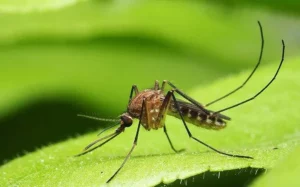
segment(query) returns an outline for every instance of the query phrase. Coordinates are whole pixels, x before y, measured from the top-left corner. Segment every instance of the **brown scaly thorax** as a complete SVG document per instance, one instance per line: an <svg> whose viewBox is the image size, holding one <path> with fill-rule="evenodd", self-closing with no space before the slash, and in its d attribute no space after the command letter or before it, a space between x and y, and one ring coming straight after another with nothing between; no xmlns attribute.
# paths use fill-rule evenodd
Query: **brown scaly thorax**
<svg viewBox="0 0 300 187"><path fill-rule="evenodd" d="M135 118L139 118L140 116L142 107L143 99L145 99L145 105L141 122L145 129L149 130L152 129L157 129L163 127L164 123L164 120L159 120L159 117L158 117L162 103L164 99L164 95L161 90L153 90L149 89L142 92L141 92L134 97L130 102L128 106L127 111L131 116Z"/></svg>

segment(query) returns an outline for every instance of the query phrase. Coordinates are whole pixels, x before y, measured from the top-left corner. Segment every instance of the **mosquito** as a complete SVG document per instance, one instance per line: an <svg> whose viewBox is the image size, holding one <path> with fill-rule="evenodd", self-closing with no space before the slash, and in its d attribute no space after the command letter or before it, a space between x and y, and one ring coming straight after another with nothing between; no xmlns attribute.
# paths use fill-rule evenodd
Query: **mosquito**
<svg viewBox="0 0 300 187"><path fill-rule="evenodd" d="M116 126L119 126L113 133L98 139L87 145L81 153L74 156L81 156L102 146L122 133L126 128L131 126L133 122L133 119L139 119L135 137L131 148L120 167L116 171L107 181L108 183L116 176L126 163L137 144L140 128L142 126L149 131L152 129L156 130L162 128L171 147L174 152L181 152L175 148L167 132L165 121L166 116L170 115L180 119L189 137L210 149L222 155L247 159L253 159L253 157L228 153L221 151L194 137L188 127L187 123L203 128L217 130L225 128L227 123L231 118L221 113L244 104L254 99L261 94L264 90L268 88L275 79L281 67L284 60L285 48L284 40L282 40L282 56L278 67L272 79L257 93L253 96L247 99L230 106L217 111L209 110L205 108L231 95L241 89L250 79L260 65L263 53L264 45L264 41L263 30L260 22L258 21L261 39L261 46L259 58L254 68L248 77L240 86L219 98L212 101L205 105L200 104L200 103L186 94L169 81L165 80L162 83L161 88L158 81L155 81L154 87L151 89L147 89L140 92L135 84L133 85L130 92L129 103L128 101L127 111L119 116L119 119L105 119L84 115L79 115L79 116L97 120L112 121L117 123L103 130L100 134L105 131ZM175 93L179 95L187 101L180 100L176 98ZM167 85L172 88L165 94L164 92ZM103 142L101 144L95 145L100 142Z"/></svg>

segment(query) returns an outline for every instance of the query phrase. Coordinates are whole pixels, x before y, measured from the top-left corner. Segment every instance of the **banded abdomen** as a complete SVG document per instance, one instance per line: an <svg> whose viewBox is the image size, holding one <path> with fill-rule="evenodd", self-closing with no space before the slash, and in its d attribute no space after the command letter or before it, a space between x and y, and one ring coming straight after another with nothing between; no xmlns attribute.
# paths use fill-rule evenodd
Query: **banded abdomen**
<svg viewBox="0 0 300 187"><path fill-rule="evenodd" d="M177 101L181 112L185 121L200 127L216 130L221 129L226 127L226 121L224 120L230 120L230 118L221 114L216 114L212 115L212 111L207 110L210 114L205 113L196 106L190 103L189 103L182 101ZM179 119L181 119L179 114L175 106L175 103L172 101L169 106L168 115L174 116L175 117Z"/></svg>

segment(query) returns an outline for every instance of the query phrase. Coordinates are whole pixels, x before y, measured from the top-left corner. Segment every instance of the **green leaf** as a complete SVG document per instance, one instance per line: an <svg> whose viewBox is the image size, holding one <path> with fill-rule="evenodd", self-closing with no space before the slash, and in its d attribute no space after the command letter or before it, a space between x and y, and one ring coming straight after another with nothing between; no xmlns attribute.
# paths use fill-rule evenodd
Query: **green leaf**
<svg viewBox="0 0 300 187"><path fill-rule="evenodd" d="M270 171L265 175L264 175L259 179L255 182L253 186L297 186L299 183L298 177L300 170L300 165L298 164L297 164L299 160L300 150L299 145L292 153L285 158L280 161L280 162L274 169Z"/></svg>
<svg viewBox="0 0 300 187"><path fill-rule="evenodd" d="M176 154L172 152L162 131L149 131L141 130L138 144L131 157L122 170L110 184L114 186L118 185L127 186L155 185L161 182L169 183L178 178L183 179L207 171L220 171L251 167L268 169L273 167L299 144L300 140L297 133L299 117L297 110L298 105L294 101L298 98L300 85L297 81L300 77L299 68L299 59L286 59L276 81L257 99L238 108L225 112L225 114L233 118L224 131L210 131L189 125L190 129L194 136L223 151L238 154L252 156L254 160L227 157L208 150L188 137L180 121L169 116L166 123L171 138L176 148L187 148L184 153ZM136 124L130 128L126 129L124 133L100 149L81 157L71 157L95 138L96 133L92 133L85 136L40 149L34 153L30 153L23 157L13 160L0 168L2 186L12 185L31 186L84 186L105 184L105 182L118 168L132 145L136 129ZM278 63L261 68L246 87L237 94L228 98L214 108L221 108L251 96L264 86L272 77L277 67ZM226 78L207 86L201 87L189 92L191 96L200 101L204 98L214 98L227 90L231 90L228 85L238 85L251 72L247 71L239 75Z"/></svg>

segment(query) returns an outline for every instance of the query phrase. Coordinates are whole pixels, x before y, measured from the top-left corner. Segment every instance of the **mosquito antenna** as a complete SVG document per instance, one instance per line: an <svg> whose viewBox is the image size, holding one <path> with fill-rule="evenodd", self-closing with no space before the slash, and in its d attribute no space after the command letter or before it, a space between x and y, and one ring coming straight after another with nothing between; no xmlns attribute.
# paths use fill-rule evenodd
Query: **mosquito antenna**
<svg viewBox="0 0 300 187"><path fill-rule="evenodd" d="M248 77L242 84L243 85L241 85L235 89L221 97L210 102L205 105L206 107L215 103L225 98L239 90L246 84L255 72L259 66L260 65L263 53L264 45L264 40L263 31L260 21L258 21L259 29L260 29L261 41L261 48L259 58L257 63L252 71Z"/></svg>
<svg viewBox="0 0 300 187"><path fill-rule="evenodd" d="M285 48L285 44L283 39L282 42L282 57L279 65L276 72L273 77L263 89L262 89L256 94L252 97L236 104L231 106L215 112L216 113L220 113L225 111L231 109L248 102L254 99L259 95L267 88L268 88L271 83L275 80L284 60Z"/></svg>
<svg viewBox="0 0 300 187"><path fill-rule="evenodd" d="M118 120L117 123L114 124L104 129L99 133L96 135L99 136L104 132L120 124L120 120Z"/></svg>
<svg viewBox="0 0 300 187"><path fill-rule="evenodd" d="M115 122L119 121L118 122L121 120L117 119L112 119L104 118L100 118L93 116L86 115L82 114L77 114L77 116L86 118L100 121L104 121Z"/></svg>

